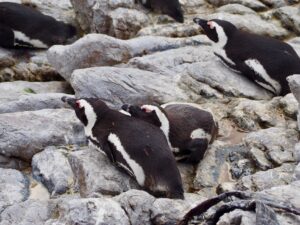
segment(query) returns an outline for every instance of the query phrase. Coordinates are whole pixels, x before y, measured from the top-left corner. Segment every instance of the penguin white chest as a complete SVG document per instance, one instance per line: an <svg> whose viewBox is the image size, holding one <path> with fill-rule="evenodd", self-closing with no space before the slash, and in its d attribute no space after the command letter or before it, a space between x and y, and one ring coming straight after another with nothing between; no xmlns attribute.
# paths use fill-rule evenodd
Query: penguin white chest
<svg viewBox="0 0 300 225"><path fill-rule="evenodd" d="M130 168L128 168L125 166L127 169L127 170L132 171L139 185L143 186L145 182L145 174L143 168L134 160L131 157L127 152L123 146L119 138L116 134L112 133L110 133L108 137L108 141L115 146L116 151L117 151L121 154L123 158L126 162Z"/></svg>

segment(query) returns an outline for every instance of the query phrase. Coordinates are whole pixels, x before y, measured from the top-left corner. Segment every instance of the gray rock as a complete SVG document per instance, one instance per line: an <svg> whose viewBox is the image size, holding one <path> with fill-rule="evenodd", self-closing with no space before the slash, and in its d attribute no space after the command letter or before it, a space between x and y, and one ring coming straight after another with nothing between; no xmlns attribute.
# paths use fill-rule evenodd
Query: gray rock
<svg viewBox="0 0 300 225"><path fill-rule="evenodd" d="M0 168L0 184L1 182L0 189L0 213L7 207L14 204L24 201L28 198L29 194L29 181L27 177L22 173L16 170L10 169L4 169Z"/></svg>
<svg viewBox="0 0 300 225"><path fill-rule="evenodd" d="M69 84L65 82L58 81L44 82L35 82L19 81L15 81L13 82L4 82L0 83L0 101L2 102L6 101L10 101L14 99L18 99L21 96L27 94L33 94L52 93L67 93L71 95L72 91Z"/></svg>
<svg viewBox="0 0 300 225"><path fill-rule="evenodd" d="M105 35L99 34L89 34L80 39L71 45L62 46L58 45L51 47L48 51L48 59L50 63L54 66L65 79L68 80L71 74L74 69L91 67L94 66L110 66L124 62L128 61L130 57L130 48L124 41L113 38Z"/></svg>
<svg viewBox="0 0 300 225"><path fill-rule="evenodd" d="M298 75L293 75L288 77L287 79L289 83L290 88L292 92L296 99L297 99L298 103L300 103L300 74Z"/></svg>
<svg viewBox="0 0 300 225"><path fill-rule="evenodd" d="M297 180L295 181L300 180L300 164L299 162L295 169L293 176L293 180Z"/></svg>
<svg viewBox="0 0 300 225"><path fill-rule="evenodd" d="M294 151L294 147L298 140L298 135L297 131L292 129L278 128L267 128L269 129L260 130L256 132L253 132L247 135L244 139L246 144L249 148L255 147L259 149L264 152L264 156L274 165L281 165L286 162L295 162ZM255 158L254 161L258 161ZM260 155L255 155L258 156Z"/></svg>
<svg viewBox="0 0 300 225"><path fill-rule="evenodd" d="M230 154L235 153L242 153L248 150L245 147L240 145L232 146L226 146L225 143L218 141L214 141L210 148L208 148L203 160L199 164L196 171L196 175L194 179L194 189L198 190L205 188L215 188L221 183L233 181L231 171L230 172L231 166L229 161L227 161ZM239 176L242 176L243 172L242 166L240 169ZM232 158L234 162L236 158ZM241 159L237 159L236 161L238 161Z"/></svg>
<svg viewBox="0 0 300 225"><path fill-rule="evenodd" d="M24 225L44 225L44 224L51 216L51 210L49 206L48 202L32 200L27 200L27 201L15 204L6 208L2 213L0 217L0 225L9 225L13 224Z"/></svg>
<svg viewBox="0 0 300 225"><path fill-rule="evenodd" d="M119 224L129 225L130 223L128 217L125 212L118 203L111 199L105 198L72 198L70 199L65 199L59 200L55 207L56 209L53 213L57 219L54 219L46 223L48 225L53 224L51 225L57 224L61 225L66 224L98 224L121 225Z"/></svg>
<svg viewBox="0 0 300 225"><path fill-rule="evenodd" d="M135 37L137 33L140 29L148 24L149 20L148 16L144 13L135 9L118 8L114 10L108 15L111 17L111 26L108 34L115 37L122 39L129 39ZM99 29L98 27L95 29Z"/></svg>
<svg viewBox="0 0 300 225"><path fill-rule="evenodd" d="M223 12L233 14L245 15L246 14L255 14L257 13L253 10L243 5L239 4L229 4L222 6L218 8L217 8L216 12Z"/></svg>
<svg viewBox="0 0 300 225"><path fill-rule="evenodd" d="M295 151L295 158L297 162L300 162L300 142L298 143L296 143L294 153Z"/></svg>
<svg viewBox="0 0 300 225"><path fill-rule="evenodd" d="M0 105L0 114L3 113L21 112L24 111L32 111L46 109L55 109L64 108L65 104L61 101L62 96L67 96L72 97L72 95L69 95L57 93L52 93L48 94L34 94L22 95L18 97L18 99L7 101L2 102L0 98L0 103L4 103Z"/></svg>
<svg viewBox="0 0 300 225"><path fill-rule="evenodd" d="M9 51L2 48L0 48L0 68L3 68L13 66L15 64L15 60L12 57L11 53Z"/></svg>
<svg viewBox="0 0 300 225"><path fill-rule="evenodd" d="M32 159L32 173L34 178L42 182L47 188L51 195L62 194L66 192L74 182L73 173L67 157L63 154L67 154L64 150L53 147L49 147L43 151L34 155Z"/></svg>
<svg viewBox="0 0 300 225"><path fill-rule="evenodd" d="M185 194L185 200L178 200L163 198L157 199L153 204L151 210L151 218L152 224L157 225L175 224L191 209L201 202L207 199L197 194Z"/></svg>
<svg viewBox="0 0 300 225"><path fill-rule="evenodd" d="M133 0L112 0L98 1L96 0L84 2L76 0L71 0L77 16L77 18L82 29L89 33L101 33L110 35L119 38L123 38L127 39L134 36L140 28L148 23L148 18L146 14L141 10L139 11L134 9L135 5Z"/></svg>
<svg viewBox="0 0 300 225"><path fill-rule="evenodd" d="M231 71L213 58L211 61L203 61L198 63L194 63L187 66L186 73L193 78L199 82L208 84L210 86L218 90L228 96L247 97L257 99L270 99L270 93L269 93L244 77Z"/></svg>
<svg viewBox="0 0 300 225"><path fill-rule="evenodd" d="M209 0L207 1L215 6L220 6L229 4L236 3L246 6L253 9L257 11L265 10L267 9L266 5L265 5L261 2L257 0Z"/></svg>
<svg viewBox="0 0 300 225"><path fill-rule="evenodd" d="M69 109L43 109L45 110L23 112L0 114L0 153L5 156L12 157L16 157L28 161L30 161L33 155L42 150L47 146L52 145L80 144L85 142L85 137L82 125L76 117L73 110Z"/></svg>
<svg viewBox="0 0 300 225"><path fill-rule="evenodd" d="M258 172L252 175L246 176L239 180L237 184L238 189L245 190L256 191L260 191L274 187L282 185L286 185L292 182L293 178L293 173L295 168L295 164L284 164L281 166L276 168Z"/></svg>
<svg viewBox="0 0 300 225"><path fill-rule="evenodd" d="M289 43L294 49L299 56L300 58L300 37L296 37L294 38L293 38L288 41L288 45Z"/></svg>
<svg viewBox="0 0 300 225"><path fill-rule="evenodd" d="M163 51L168 49L177 48L188 45L204 44L208 44L208 39L202 36L184 39L156 37L140 37L126 41L118 39L101 34L88 34L71 45L63 46L58 45L51 47L48 51L48 60L66 80L69 80L72 72L76 69L86 68L100 66L111 66L122 63L126 63L131 58L135 56L139 56L157 51Z"/></svg>
<svg viewBox="0 0 300 225"><path fill-rule="evenodd" d="M288 116L294 119L298 118L297 117L298 109L299 105L296 99L292 93L288 94L280 99L280 105L283 109L284 113Z"/></svg>
<svg viewBox="0 0 300 225"><path fill-rule="evenodd" d="M286 6L278 9L274 12L274 16L280 20L283 26L284 27L291 30L297 34L298 35L300 35L300 17L299 8L290 6Z"/></svg>
<svg viewBox="0 0 300 225"><path fill-rule="evenodd" d="M178 78L176 75L172 76L163 75L132 68L99 67L98 67L73 71L71 82L77 97L99 97L114 107L119 109L123 103L127 103L136 104L148 102L166 103L172 101L191 101L196 98L195 94L187 92L178 87Z"/></svg>
<svg viewBox="0 0 300 225"><path fill-rule="evenodd" d="M116 195L128 190L132 188L138 188L136 181L124 172L116 168L109 160L107 156L93 149L88 149L77 151L70 153L69 157L69 161L73 171L75 179L75 185L79 187L80 195L83 197L91 197L103 194L108 195Z"/></svg>
<svg viewBox="0 0 300 225"><path fill-rule="evenodd" d="M1 155L0 156L0 168L13 169L19 170L23 170L29 167L30 167L30 165L29 163L19 159L18 158L8 157Z"/></svg>
<svg viewBox="0 0 300 225"><path fill-rule="evenodd" d="M247 14L243 15L233 14L223 12L221 13L216 13L205 16L203 16L203 18L208 19L213 19L222 18L222 20L226 20L232 23L237 27L240 29L244 30L261 35L268 36L270 36L278 39L282 39L288 36L290 34L289 33L286 29L282 28L280 24L272 21L273 20L269 21L264 20L257 14ZM252 3L252 0L248 0L251 1Z"/></svg>
<svg viewBox="0 0 300 225"><path fill-rule="evenodd" d="M254 131L263 128L276 126L277 127L286 127L286 121L282 113L278 110L281 98L274 98L270 101L260 101L245 99L239 99L236 106L229 112L229 116L242 130L249 131Z"/></svg>
<svg viewBox="0 0 300 225"><path fill-rule="evenodd" d="M228 225L233 224L237 221L241 222L240 223L240 224L247 225L251 225L256 224L256 221L255 212L251 212L245 211L238 209L237 209L223 215L219 220L217 224L218 225Z"/></svg>
<svg viewBox="0 0 300 225"><path fill-rule="evenodd" d="M151 209L153 206L153 204L156 199L151 195L146 192L137 190L130 190L115 197L114 196L114 200L118 202L121 206L123 210L125 210L126 214L129 218L131 224L133 225L137 225L141 224L146 225L152 225L151 218Z"/></svg>

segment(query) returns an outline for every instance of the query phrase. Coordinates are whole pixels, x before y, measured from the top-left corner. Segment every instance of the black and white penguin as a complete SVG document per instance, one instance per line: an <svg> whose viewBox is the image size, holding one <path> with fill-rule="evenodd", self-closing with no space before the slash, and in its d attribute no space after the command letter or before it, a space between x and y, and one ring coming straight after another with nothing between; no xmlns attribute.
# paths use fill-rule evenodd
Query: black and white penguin
<svg viewBox="0 0 300 225"><path fill-rule="evenodd" d="M143 187L152 194L157 197L163 197L183 199L183 189L181 177L174 158L163 133L155 126L135 118L125 115L118 111L110 109L104 102L99 99L93 98L86 98L78 99L63 97L62 101L66 102L74 109L77 116L84 126L86 136L91 144L107 155L111 162L121 168L136 179L139 185Z"/></svg>
<svg viewBox="0 0 300 225"><path fill-rule="evenodd" d="M141 119L159 127L164 133L172 150L178 161L183 162L196 164L202 159L210 143L216 138L218 131L218 125L212 113L207 110L201 109L198 104L186 103L170 103L160 106L148 105L144 105L140 107L135 105L123 105L122 109L130 113L134 117Z"/></svg>
<svg viewBox="0 0 300 225"><path fill-rule="evenodd" d="M20 46L22 47L37 48L47 48L55 44L64 44L70 38L76 35L76 29L71 25L58 21L51 17L43 14L36 10L28 6L20 4L9 2L0 2L0 46L7 48L12 48Z"/></svg>
<svg viewBox="0 0 300 225"><path fill-rule="evenodd" d="M136 2L139 1L142 5L148 9L164 14L165 14L171 17L177 21L178 22L182 23L184 22L183 11L180 4L179 0L135 0Z"/></svg>
<svg viewBox="0 0 300 225"><path fill-rule="evenodd" d="M259 85L276 95L284 95L290 92L290 90L286 78L290 75L300 73L300 58L292 47L286 43L269 37L266 37L239 30L231 23L227 21L215 19L209 21L197 18L194 18L194 22L200 25L206 34L213 42L214 51L215 55L219 57L225 65L254 81Z"/></svg>

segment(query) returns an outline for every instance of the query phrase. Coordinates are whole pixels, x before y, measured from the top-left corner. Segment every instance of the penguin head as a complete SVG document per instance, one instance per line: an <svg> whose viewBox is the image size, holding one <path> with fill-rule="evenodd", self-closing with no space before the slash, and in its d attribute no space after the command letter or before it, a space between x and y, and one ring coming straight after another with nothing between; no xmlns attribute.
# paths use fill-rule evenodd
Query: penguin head
<svg viewBox="0 0 300 225"><path fill-rule="evenodd" d="M137 118L152 124L159 127L161 126L161 124L160 120L157 115L156 111L151 108L151 109L144 106L141 107L136 105L128 105L126 104L122 106L122 109L127 112L133 117Z"/></svg>
<svg viewBox="0 0 300 225"><path fill-rule="evenodd" d="M225 42L226 45L227 40L237 29L233 24L227 21L216 19L210 20L206 20L198 18L194 18L193 21L200 26L201 26L205 33L208 37L210 39L214 42L216 43L220 43Z"/></svg>
<svg viewBox="0 0 300 225"><path fill-rule="evenodd" d="M69 98L65 96L63 98L62 96L62 101L68 103L74 110L78 118L84 125L85 126L89 126L87 125L93 126L97 120L99 118L109 109L107 105L101 100L97 98L79 98L81 99Z"/></svg>

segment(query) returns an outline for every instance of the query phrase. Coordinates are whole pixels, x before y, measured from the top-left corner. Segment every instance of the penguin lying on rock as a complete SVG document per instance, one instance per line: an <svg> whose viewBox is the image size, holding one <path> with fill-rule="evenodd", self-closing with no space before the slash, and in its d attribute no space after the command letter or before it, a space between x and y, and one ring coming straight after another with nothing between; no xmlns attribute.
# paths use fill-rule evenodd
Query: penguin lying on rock
<svg viewBox="0 0 300 225"><path fill-rule="evenodd" d="M8 2L0 2L0 46L7 48L21 47L40 48L47 48L55 44L64 44L70 38L76 35L76 29L71 25L58 21L51 17L43 14L36 10L30 7L20 4Z"/></svg>
<svg viewBox="0 0 300 225"><path fill-rule="evenodd" d="M209 21L197 18L194 18L194 22L200 25L206 34L213 42L214 51L215 55L219 57L224 64L233 70L238 72L252 80L275 95L284 95L290 92L290 90L286 78L291 75L300 73L300 58L292 47L286 43L275 39L254 34L239 30L231 23L227 21L215 19Z"/></svg>
<svg viewBox="0 0 300 225"><path fill-rule="evenodd" d="M148 122L159 127L164 133L174 154L179 161L183 162L196 164L202 159L208 147L208 144L212 142L216 137L218 132L218 126L211 112L201 109L198 105L189 103L169 103L161 106L145 105L140 107L135 105L123 105L122 109L130 113L132 117L135 117Z"/></svg>
<svg viewBox="0 0 300 225"><path fill-rule="evenodd" d="M151 124L129 116L115 110L110 109L104 102L99 99L93 98L84 98L78 99L63 97L62 101L68 103L74 110L79 120L83 123L86 135L90 143L99 150L107 155L111 162L121 168L136 179L139 185L143 187L152 194L157 197L163 197L183 199L183 188L180 174L174 157L169 147L166 139L161 130Z"/></svg>
<svg viewBox="0 0 300 225"><path fill-rule="evenodd" d="M174 19L178 22L183 23L184 21L183 13L179 0L135 0L135 2L139 2L138 1L145 7L151 10L159 12L163 14L166 14Z"/></svg>

